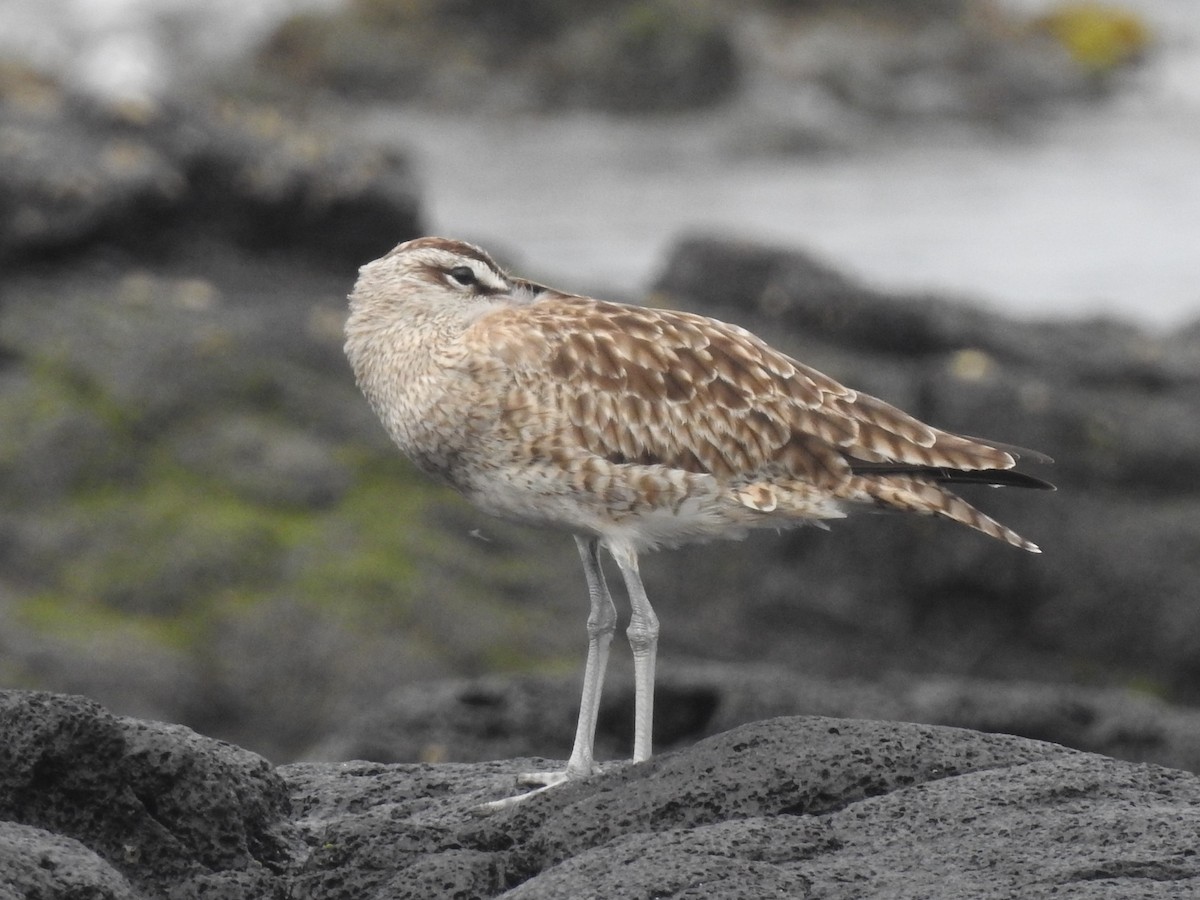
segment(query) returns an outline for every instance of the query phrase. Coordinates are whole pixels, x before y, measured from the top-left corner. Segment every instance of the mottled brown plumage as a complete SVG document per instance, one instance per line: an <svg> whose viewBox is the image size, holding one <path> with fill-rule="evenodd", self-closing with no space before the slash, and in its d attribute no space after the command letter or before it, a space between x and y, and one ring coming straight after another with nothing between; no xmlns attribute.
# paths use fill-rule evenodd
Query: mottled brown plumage
<svg viewBox="0 0 1200 900"><path fill-rule="evenodd" d="M711 477L728 498L745 509L727 509L732 525L781 524L780 519L837 516L827 501L873 502L902 509L943 515L1028 550L1034 546L936 485L944 470L1009 470L1016 460L1009 452L932 428L878 399L854 391L778 352L744 329L690 313L646 309L543 291L531 305L502 307L479 318L463 335L481 377L507 380L511 386L496 407L500 422L510 426L503 438L516 441L523 459L550 459L566 471L582 460L602 461L610 492L629 485L637 495L644 480L648 496L630 510L680 501L676 492L653 491L660 478L680 473L679 490L688 491L694 476ZM855 468L856 463L901 463L915 468L909 475ZM595 484L577 484L582 491L593 491Z"/></svg>
<svg viewBox="0 0 1200 900"><path fill-rule="evenodd" d="M774 349L745 329L695 314L630 306L567 294L505 275L479 248L438 237L406 242L362 270L352 296L346 348L359 383L397 444L426 472L458 489L484 510L506 518L569 530L578 537L592 596L592 618L609 637L592 636L580 727L568 777L592 771L589 706L599 699L591 653L606 654L614 613L594 556L598 544L610 549L622 570L635 607L630 637L641 654L637 759L649 755L649 695L657 624L637 577L636 554L644 549L840 517L850 508L864 504L943 516L1028 551L1038 548L943 487L956 480L1048 488L1044 482L1015 472L1014 449L941 431L874 397L857 392Z"/></svg>

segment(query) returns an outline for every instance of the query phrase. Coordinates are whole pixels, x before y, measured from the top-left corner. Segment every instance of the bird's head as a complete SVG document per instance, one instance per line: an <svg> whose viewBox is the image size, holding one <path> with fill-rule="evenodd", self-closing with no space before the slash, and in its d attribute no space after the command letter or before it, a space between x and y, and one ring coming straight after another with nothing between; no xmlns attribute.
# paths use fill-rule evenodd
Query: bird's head
<svg viewBox="0 0 1200 900"><path fill-rule="evenodd" d="M356 285L350 297L351 314L391 313L416 315L421 311L432 312L439 308L450 308L474 305L474 301L502 299L512 291L512 284L503 271L486 252L469 243L438 237L423 237L400 244L384 256L361 267Z"/></svg>
<svg viewBox="0 0 1200 900"><path fill-rule="evenodd" d="M350 296L350 317L347 323L347 334L359 330L391 330L398 327L419 328L425 324L435 325L445 333L464 328L497 306L529 303L548 289L525 280L511 277L482 249L466 242L440 237L422 237L399 244L386 255L361 267L358 279Z"/></svg>
<svg viewBox="0 0 1200 900"><path fill-rule="evenodd" d="M464 296L506 293L511 287L508 277L490 256L479 247L460 241L438 237L423 237L400 244L380 259L363 267L361 273L375 266L398 277L423 286L447 287L456 294Z"/></svg>

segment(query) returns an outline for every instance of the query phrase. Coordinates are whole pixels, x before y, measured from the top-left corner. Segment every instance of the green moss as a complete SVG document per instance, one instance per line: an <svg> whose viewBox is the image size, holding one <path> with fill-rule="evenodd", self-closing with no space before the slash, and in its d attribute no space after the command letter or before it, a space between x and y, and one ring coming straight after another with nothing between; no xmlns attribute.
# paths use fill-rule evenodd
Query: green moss
<svg viewBox="0 0 1200 900"><path fill-rule="evenodd" d="M1132 693L1169 703L1173 694L1166 684L1148 674L1141 674L1130 677L1126 684L1127 689Z"/></svg>
<svg viewBox="0 0 1200 900"><path fill-rule="evenodd" d="M69 640L114 633L189 652L203 653L215 628L243 616L250 607L281 596L303 605L333 624L367 636L403 631L406 642L488 669L520 668L542 655L527 642L547 613L526 599L538 579L537 564L522 550L514 553L512 533L497 525L498 543L481 542L437 524L435 510L454 517L458 498L417 473L397 454L384 454L353 443L338 449L337 458L356 473L354 483L335 506L318 510L262 503L180 463L165 436L151 444L135 440L130 420L104 398L45 366L22 414L32 423L65 409L100 409L129 455L124 476L81 483L45 520L54 533L40 585L19 606L20 619L38 631Z"/></svg>
<svg viewBox="0 0 1200 900"><path fill-rule="evenodd" d="M401 464L383 463L351 447L344 452L363 474L340 504L318 512L258 503L179 465L164 447L141 448L135 478L90 485L76 491L50 525L66 536L57 543L74 549L47 573L43 588L24 604L22 615L38 629L66 636L134 621L150 635L177 645L205 631L206 623L233 607L253 604L269 596L288 596L349 622L378 623L381 609L394 623L406 613L419 557L437 552L433 529L413 526L441 493ZM78 402L78 396L49 382L38 394L34 419Z"/></svg>
<svg viewBox="0 0 1200 900"><path fill-rule="evenodd" d="M137 483L107 485L78 493L72 508L73 520L85 537L78 552L63 564L57 576L56 592L96 606L114 609L138 617L185 618L210 603L213 594L264 587L277 577L279 559L287 544L306 532L305 523L289 511L252 505L232 492L195 477L179 467L150 456Z"/></svg>
<svg viewBox="0 0 1200 900"><path fill-rule="evenodd" d="M82 377L64 362L47 358L39 358L30 361L28 368L42 397L52 403L60 403L73 408L82 408L96 415L115 431L128 431L132 417L94 383Z"/></svg>
<svg viewBox="0 0 1200 900"><path fill-rule="evenodd" d="M1148 50L1152 41L1151 31L1147 24L1134 10L1095 2L1061 3L1035 21L1035 26L1043 29L1061 44L1076 64L1093 73L1104 73L1127 65L1140 59Z"/></svg>
<svg viewBox="0 0 1200 900"><path fill-rule="evenodd" d="M28 443L30 434L45 425L81 410L91 413L107 424L114 425L120 416L112 404L106 404L82 383L57 366L43 362L29 365L26 370L27 374L17 382L8 384L0 400L0 464L17 456Z"/></svg>
<svg viewBox="0 0 1200 900"><path fill-rule="evenodd" d="M628 48L653 48L666 41L677 40L680 34L694 38L721 31L721 24L706 8L676 3L669 0L638 0L616 12L619 34Z"/></svg>
<svg viewBox="0 0 1200 900"><path fill-rule="evenodd" d="M365 472L338 506L315 522L311 534L293 545L296 565L289 587L296 599L321 605L332 605L346 612L363 604L386 603L386 608L397 610L416 574L415 555L421 551L421 529L412 527L433 499L431 490L412 483L408 478L395 478L381 472Z"/></svg>
<svg viewBox="0 0 1200 900"><path fill-rule="evenodd" d="M0 388L0 487L6 489L15 543L8 576L18 592L5 606L24 627L86 652L97 640L129 647L129 653L163 646L204 664L241 632L262 641L264 659L294 651L289 635L260 628L266 603L288 611L298 604L318 623L374 646L395 641L406 652L446 661L463 670L517 669L556 653L537 640L554 608L535 603L544 574L531 548L545 540L522 529L487 526L492 543L473 539L464 501L420 475L395 452L348 440L335 454L353 475L352 486L325 507L268 503L252 492L236 490L220 466L197 466L179 451L188 438L228 416L278 416L284 429L304 428L269 396L273 383L230 379L231 388L223 393L191 376L170 387L180 398L164 400L139 381L136 392L102 366L90 367L49 341L6 372ZM73 438L69 455L62 434Z"/></svg>
<svg viewBox="0 0 1200 900"><path fill-rule="evenodd" d="M193 623L182 620L132 618L117 610L89 602L84 597L67 591L41 592L22 599L15 604L15 616L19 623L39 632L85 645L98 634L113 635L128 635L132 647L141 642L170 646L187 646L193 639L190 629Z"/></svg>

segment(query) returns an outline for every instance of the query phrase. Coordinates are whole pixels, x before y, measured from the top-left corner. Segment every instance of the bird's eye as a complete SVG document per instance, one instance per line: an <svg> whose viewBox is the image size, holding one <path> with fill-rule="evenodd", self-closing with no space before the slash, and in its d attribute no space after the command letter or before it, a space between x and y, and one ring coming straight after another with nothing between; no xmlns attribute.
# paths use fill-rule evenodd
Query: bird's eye
<svg viewBox="0 0 1200 900"><path fill-rule="evenodd" d="M471 267L461 265L450 268L447 273L454 281L463 286L469 286L475 284L477 280L475 273Z"/></svg>

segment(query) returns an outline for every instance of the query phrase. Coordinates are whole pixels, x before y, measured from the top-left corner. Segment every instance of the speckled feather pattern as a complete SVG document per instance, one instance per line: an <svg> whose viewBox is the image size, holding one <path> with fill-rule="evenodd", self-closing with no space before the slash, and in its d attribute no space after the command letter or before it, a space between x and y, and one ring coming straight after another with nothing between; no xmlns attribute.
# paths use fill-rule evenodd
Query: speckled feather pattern
<svg viewBox="0 0 1200 900"><path fill-rule="evenodd" d="M1026 550L1036 547L941 486L938 472L1011 470L1016 458L1007 450L933 428L877 398L859 393L776 350L743 328L687 312L644 308L567 294L506 276L479 248L438 237L403 243L386 257L364 266L352 297L346 348L360 385L399 447L428 473L456 487L481 508L504 517L603 537L616 536L641 548L743 534L750 527L781 527L844 516L847 509L862 503L943 516ZM916 473L872 472L858 463L916 466Z"/></svg>

